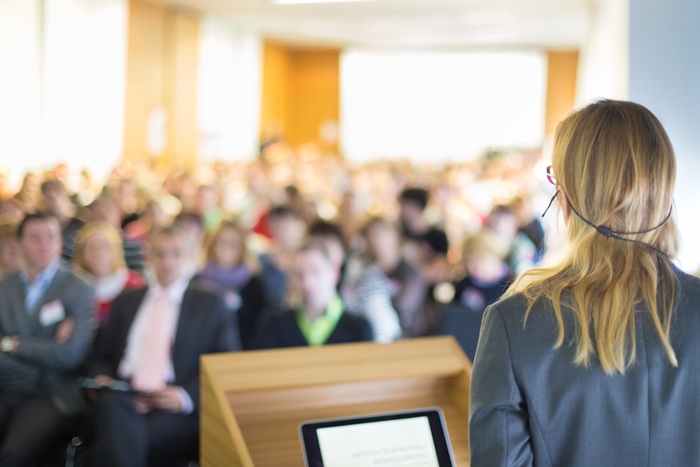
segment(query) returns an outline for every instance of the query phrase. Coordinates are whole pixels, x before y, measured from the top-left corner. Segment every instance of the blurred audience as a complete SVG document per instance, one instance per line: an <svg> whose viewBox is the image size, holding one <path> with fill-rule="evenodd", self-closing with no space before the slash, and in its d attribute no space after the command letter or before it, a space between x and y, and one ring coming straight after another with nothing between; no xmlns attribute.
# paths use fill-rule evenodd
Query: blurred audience
<svg viewBox="0 0 700 467"><path fill-rule="evenodd" d="M400 217L405 237L413 247L413 251L409 253L413 256L422 275L429 284L433 285L445 280L448 276L449 267L447 259L448 247L448 240L445 232L431 225L427 220L424 212L427 206L429 198L427 191L419 188L408 188L403 191L399 197L400 207Z"/></svg>
<svg viewBox="0 0 700 467"><path fill-rule="evenodd" d="M60 264L61 232L58 219L42 214L30 214L18 226L19 245L24 259L24 265L21 271L13 273L0 282L0 333L3 337L0 342L0 463L2 467L36 465L57 440L71 432L82 407L79 396L73 389L74 373L85 357L91 343L94 299L92 287Z"/></svg>
<svg viewBox="0 0 700 467"><path fill-rule="evenodd" d="M171 466L178 462L197 459L199 440L199 363L201 354L232 351L240 349L236 328L223 300L219 296L191 285L186 262L190 239L182 227L168 227L155 236L149 258L155 273L154 281L147 286L122 294L114 302L109 322L96 345L96 353L90 372L106 385L113 379L131 381L131 388L144 394L133 398L130 394L111 391L100 392L94 409L95 442L91 452L92 465L102 467L121 466L126 467Z"/></svg>
<svg viewBox="0 0 700 467"><path fill-rule="evenodd" d="M7 291L0 312L1 347L0 360L0 440L0 452L33 462L56 437L76 434L70 423L83 406L69 381L75 381L75 368L89 355L89 373L105 384L114 379L125 380L143 394L136 398L105 389L97 392L86 437L93 465L165 465L197 458L199 355L206 352L330 344L373 340L384 342L439 333L456 335L470 359L474 355L483 309L497 300L512 277L539 262L544 251L544 230L531 209L531 201L551 188L535 175L542 162L539 152L491 154L484 158L441 166L403 161L380 161L354 166L341 159L280 145L259 160L203 165L187 171L177 164L166 167L149 160L124 160L117 165L103 187L86 172L71 178L64 164L38 175L27 174L19 191L8 189L6 173L0 170L0 292ZM95 291L50 259L61 249L65 260L71 258ZM36 245L26 234L40 230ZM32 416L39 407L46 420ZM66 287L53 286L63 276Z"/></svg>
<svg viewBox="0 0 700 467"><path fill-rule="evenodd" d="M206 242L206 234L202 217L195 213L191 212L181 212L174 220L173 225L177 225L186 234L189 247L186 252L186 267L187 273L191 278L206 261L204 250Z"/></svg>
<svg viewBox="0 0 700 467"><path fill-rule="evenodd" d="M123 228L130 223L139 219L139 215L138 213L140 201L138 195L138 189L135 183L130 178L124 178L119 181L117 187L115 197L121 220L121 227Z"/></svg>
<svg viewBox="0 0 700 467"><path fill-rule="evenodd" d="M484 229L479 233L466 239L463 246L462 255L463 265L467 275L455 284L455 290L454 301L459 303L469 311L481 313L489 306L499 300L514 278L513 274L505 260L509 252L509 245L499 236L488 229Z"/></svg>
<svg viewBox="0 0 700 467"><path fill-rule="evenodd" d="M519 231L519 225L518 220L510 207L503 205L497 205L491 211L488 218L488 227L503 240L507 245L507 254L505 259L513 274L518 275L528 269L534 267L537 259L537 251L534 243L524 234Z"/></svg>
<svg viewBox="0 0 700 467"><path fill-rule="evenodd" d="M344 304L337 292L337 285L340 275L340 270L333 262L329 253L322 243L317 242L304 245L295 256L293 271L291 275L290 302L293 308L270 316L265 324L260 337L260 348L274 348L308 346L316 347L324 345L365 341L371 341L373 337L372 328L366 319L346 311Z"/></svg>
<svg viewBox="0 0 700 467"><path fill-rule="evenodd" d="M96 312L97 322L101 330L105 327L113 304L117 296L124 292L145 286L145 281L142 275L127 267L121 237L112 225L102 222L95 221L85 225L79 232L74 253L74 263L79 269L88 273L89 281L93 284L96 303Z"/></svg>
<svg viewBox="0 0 700 467"><path fill-rule="evenodd" d="M536 253L535 262L539 262L542 258L546 250L545 237L545 233L544 228L538 217L533 212L529 197L517 196L508 204L510 209L516 217L518 224L518 231L528 237L534 245L536 249Z"/></svg>
<svg viewBox="0 0 700 467"><path fill-rule="evenodd" d="M203 185L198 188L195 199L194 212L202 218L204 228L205 232L212 233L216 231L222 219L222 212L219 203L219 195L215 187L210 185Z"/></svg>
<svg viewBox="0 0 700 467"><path fill-rule="evenodd" d="M304 222L294 210L285 206L279 206L272 209L267 216L267 221L272 237L269 252L260 256L261 268L261 279L269 305L282 308L287 290L287 282L288 274L292 267L298 249L304 241L305 227Z"/></svg>
<svg viewBox="0 0 700 467"><path fill-rule="evenodd" d="M41 184L41 190L44 200L44 204L46 213L56 218L59 222L61 229L62 244L63 248L62 253L62 257L66 262L71 262L75 236L85 222L75 217L76 213L76 207L71 201L69 192L63 184L57 180L48 180Z"/></svg>
<svg viewBox="0 0 700 467"><path fill-rule="evenodd" d="M423 306L429 292L429 286L418 271L404 259L402 252L401 235L398 227L382 218L372 218L365 227L364 232L367 243L367 254L370 260L388 279L388 289L392 304L398 314L403 337L417 337L427 335Z"/></svg>
<svg viewBox="0 0 700 467"><path fill-rule="evenodd" d="M352 312L364 317L370 323L376 341L385 343L390 342L400 337L401 333L398 316L392 305L391 300L388 281L376 265L365 260L361 255L353 254L346 260L346 254L348 247L339 226L325 221L317 221L309 228L309 236L312 240L317 241L324 245L334 267L341 271L338 283L338 288L340 296L344 303Z"/></svg>
<svg viewBox="0 0 700 467"><path fill-rule="evenodd" d="M150 199L146 204L142 216L138 219L127 224L124 228L125 235L128 240L139 243L142 245L150 245L151 235L170 224L172 220L171 216L166 212L158 201L154 199Z"/></svg>
<svg viewBox="0 0 700 467"><path fill-rule="evenodd" d="M124 259L128 268L140 273L144 273L145 263L143 255L141 243L129 240L123 232L121 219L118 207L112 200L106 197L99 197L90 204L89 209L92 215L93 220L107 224L115 230L121 239Z"/></svg>
<svg viewBox="0 0 700 467"><path fill-rule="evenodd" d="M5 222L0 225L0 279L5 277L10 274L20 270L23 264L23 260L20 249L19 242L17 238L17 224L10 222Z"/></svg>
<svg viewBox="0 0 700 467"><path fill-rule="evenodd" d="M245 233L237 224L231 221L223 221L208 247L207 254L208 261L202 270L193 279L203 286L212 288L220 293L229 309L237 314L241 345L244 350L250 350L253 346L253 339L258 328L261 313L265 306L265 297L263 287L258 275L260 271L260 264L256 257L250 253L245 243Z"/></svg>

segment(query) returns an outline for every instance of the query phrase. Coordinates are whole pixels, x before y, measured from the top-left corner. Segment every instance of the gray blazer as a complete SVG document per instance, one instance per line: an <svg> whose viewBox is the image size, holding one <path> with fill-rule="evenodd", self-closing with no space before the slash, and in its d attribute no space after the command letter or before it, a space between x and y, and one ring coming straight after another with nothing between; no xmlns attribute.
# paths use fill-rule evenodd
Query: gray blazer
<svg viewBox="0 0 700 467"><path fill-rule="evenodd" d="M541 299L535 305L523 330L526 302L522 296L507 297L486 310L473 368L470 402L470 446L472 467L515 466L700 466L700 297L700 280L679 271L670 339L680 365L673 368L647 313L638 313L636 322L637 364L623 376L607 376L595 360L588 369L573 365L574 348L570 345L574 328L573 316L564 312L566 339L563 347L553 350L558 330L550 302Z"/></svg>
<svg viewBox="0 0 700 467"><path fill-rule="evenodd" d="M43 296L34 314L29 314L24 307L25 289L19 273L12 274L0 282L0 335L5 336L19 335L20 343L14 354L0 353L0 393L15 390L25 392L49 384L52 388L56 386L55 381L60 378L69 378L83 361L91 344L95 309L94 294L91 286L68 270L61 267ZM46 304L59 299L65 311L65 316L74 318L75 326L69 341L62 344L55 343L54 338L59 322L44 327L40 321L40 310Z"/></svg>

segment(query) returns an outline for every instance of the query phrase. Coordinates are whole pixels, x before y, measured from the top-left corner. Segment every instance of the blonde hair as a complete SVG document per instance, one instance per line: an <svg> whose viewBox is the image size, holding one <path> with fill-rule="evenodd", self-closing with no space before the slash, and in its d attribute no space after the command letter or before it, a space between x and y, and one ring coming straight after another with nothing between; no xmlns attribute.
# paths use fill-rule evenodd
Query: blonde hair
<svg viewBox="0 0 700 467"><path fill-rule="evenodd" d="M480 259L487 255L491 255L502 261L504 261L508 254L509 246L507 242L500 236L488 228L484 228L476 234L468 236L464 241L462 247L462 260L475 259Z"/></svg>
<svg viewBox="0 0 700 467"><path fill-rule="evenodd" d="M80 268L87 271L84 259L84 251L87 240L96 235L102 235L109 243L112 249L114 257L113 273L126 267L124 256L123 245L122 239L117 231L111 225L101 222L94 221L87 224L81 228L77 236L77 242L75 248L73 260L75 265Z"/></svg>
<svg viewBox="0 0 700 467"><path fill-rule="evenodd" d="M647 246L605 237L572 212L567 224L568 247L558 264L525 272L511 286L505 295L521 294L529 301L525 321L535 302L543 296L552 302L558 325L557 349L563 344L565 337L562 305L572 310L576 328L574 339L576 349L574 363L586 367L596 355L606 374L623 373L636 362L635 305L643 303L673 366L677 366L677 360L669 338L674 299L676 275L670 262L678 253L680 238L674 214L669 216L673 201L676 167L674 152L669 138L658 119L645 107L631 102L603 100L589 105L571 114L556 128L552 162L557 184L565 189L570 205L589 222L619 232L649 232L625 237L647 243L667 253L668 257Z"/></svg>

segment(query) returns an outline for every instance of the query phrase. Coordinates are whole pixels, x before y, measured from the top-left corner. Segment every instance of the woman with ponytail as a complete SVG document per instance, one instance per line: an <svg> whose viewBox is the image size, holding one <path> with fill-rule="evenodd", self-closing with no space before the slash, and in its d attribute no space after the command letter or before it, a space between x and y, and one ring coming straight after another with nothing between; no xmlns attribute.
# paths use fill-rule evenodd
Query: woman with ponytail
<svg viewBox="0 0 700 467"><path fill-rule="evenodd" d="M552 160L548 173L567 227L568 245L558 264L525 272L511 285L504 298L486 311L473 367L470 408L471 466L583 466L700 465L700 431L695 428L700 415L700 280L683 273L672 264L681 245L673 205L676 164L672 144L658 119L646 107L630 102L602 100L577 111L561 122L556 130Z"/></svg>

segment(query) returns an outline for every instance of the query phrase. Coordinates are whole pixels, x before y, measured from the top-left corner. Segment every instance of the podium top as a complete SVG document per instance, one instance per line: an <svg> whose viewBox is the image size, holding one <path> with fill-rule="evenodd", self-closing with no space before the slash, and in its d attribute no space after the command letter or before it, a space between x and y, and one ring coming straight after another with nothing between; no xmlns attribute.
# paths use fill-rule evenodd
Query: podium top
<svg viewBox="0 0 700 467"><path fill-rule="evenodd" d="M465 371L471 374L471 364L459 345L451 335L427 338L402 340L391 344L363 343L348 344L315 348L293 348L208 355L202 356L202 366L211 374L217 375L221 389L226 392L245 392L272 389L279 389L370 381L392 380L405 378L456 375Z"/></svg>

